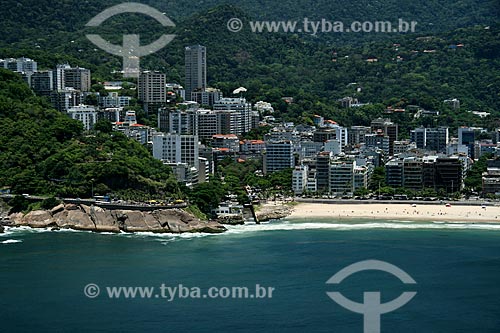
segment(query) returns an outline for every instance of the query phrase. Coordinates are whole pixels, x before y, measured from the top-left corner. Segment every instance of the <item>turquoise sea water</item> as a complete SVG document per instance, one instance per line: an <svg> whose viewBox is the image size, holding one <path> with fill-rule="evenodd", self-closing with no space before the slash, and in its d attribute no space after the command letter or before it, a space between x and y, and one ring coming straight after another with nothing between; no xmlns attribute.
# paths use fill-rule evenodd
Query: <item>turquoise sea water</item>
<svg viewBox="0 0 500 333"><path fill-rule="evenodd" d="M329 291L340 291L347 297L357 302L363 301L363 291L381 291L383 303L394 299L404 291L417 291L415 298L398 310L382 315L381 332L500 332L500 226L481 223L438 223L379 221L289 220L260 225L236 226L223 235L116 235L66 231L54 232L17 229L0 236L0 332L139 332L143 331L182 332L363 332L363 316L340 307L325 294ZM212 287L247 286L252 292L255 285L275 288L272 298L232 299L178 298L170 302L162 298L111 299L105 294L106 286L158 287L163 283L168 286L199 287L203 292ZM400 267L416 280L416 286L404 285L396 278L384 272L372 271L356 273L337 286L324 283L333 275L350 264L367 259L382 260ZM84 288L89 282L100 286L101 294L92 299L85 296Z"/></svg>

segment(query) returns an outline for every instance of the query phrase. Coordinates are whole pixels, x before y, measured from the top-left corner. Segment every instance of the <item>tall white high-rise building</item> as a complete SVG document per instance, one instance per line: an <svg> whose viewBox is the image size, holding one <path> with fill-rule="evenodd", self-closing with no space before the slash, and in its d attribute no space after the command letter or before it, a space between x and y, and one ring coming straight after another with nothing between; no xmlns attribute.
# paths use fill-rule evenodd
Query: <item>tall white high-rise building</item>
<svg viewBox="0 0 500 333"><path fill-rule="evenodd" d="M184 163L196 168L197 171L199 168L199 150L198 137L195 135L164 134L163 134L161 135L153 136L153 157L168 163Z"/></svg>
<svg viewBox="0 0 500 333"><path fill-rule="evenodd" d="M306 165L296 166L292 173L292 189L295 194L302 194L306 188L307 187L308 177L308 166Z"/></svg>
<svg viewBox="0 0 500 333"><path fill-rule="evenodd" d="M245 98L221 98L218 102L214 103L214 110L219 111L229 111L239 113L241 118L240 122L241 124L240 129L240 133L232 133L237 135L249 132L252 128L252 107L251 103L248 103Z"/></svg>
<svg viewBox="0 0 500 333"><path fill-rule="evenodd" d="M68 64L61 64L56 66L56 68L53 73L54 77L53 79L54 83L54 86L55 90L61 90L65 89L65 76L64 74L66 69L70 69L72 67Z"/></svg>

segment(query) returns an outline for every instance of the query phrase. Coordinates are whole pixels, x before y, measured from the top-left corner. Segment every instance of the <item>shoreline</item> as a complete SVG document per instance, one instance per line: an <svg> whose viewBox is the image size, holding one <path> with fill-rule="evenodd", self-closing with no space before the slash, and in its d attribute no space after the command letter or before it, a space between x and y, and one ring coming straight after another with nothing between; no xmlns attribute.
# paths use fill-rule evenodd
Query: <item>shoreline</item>
<svg viewBox="0 0 500 333"><path fill-rule="evenodd" d="M293 211L287 218L293 219L316 218L355 219L355 218L366 219L376 219L412 221L438 221L461 222L491 222L500 223L500 207L496 206L488 206L484 208L480 206L451 205L451 207L447 207L443 204L417 204L414 208L412 203L403 204L401 203L388 204L370 203L361 204L337 203L310 203L300 202L294 206Z"/></svg>

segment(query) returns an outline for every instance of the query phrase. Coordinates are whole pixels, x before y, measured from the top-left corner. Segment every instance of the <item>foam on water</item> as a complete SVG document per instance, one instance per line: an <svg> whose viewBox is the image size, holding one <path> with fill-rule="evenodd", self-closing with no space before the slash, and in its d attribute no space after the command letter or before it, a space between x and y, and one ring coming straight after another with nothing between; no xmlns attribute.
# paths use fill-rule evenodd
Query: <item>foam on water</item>
<svg viewBox="0 0 500 333"><path fill-rule="evenodd" d="M0 233L0 238L5 237L6 237L13 234L14 233L6 229L3 233Z"/></svg>
<svg viewBox="0 0 500 333"><path fill-rule="evenodd" d="M93 231L86 231L70 229L63 228L56 230L52 230L52 228L33 228L26 226L17 226L15 227L5 227L5 231L2 235L1 233L0 236L4 235L15 234L37 233L57 232L78 233L82 232L89 233Z"/></svg>
<svg viewBox="0 0 500 333"><path fill-rule="evenodd" d="M220 235L221 234L201 233L183 233L179 234L165 233L141 232L130 233L121 232L113 235L120 237L132 238L136 238L148 240L158 241L165 245L169 243L182 240L186 241L187 240L192 240L194 239Z"/></svg>
<svg viewBox="0 0 500 333"><path fill-rule="evenodd" d="M192 239L218 235L219 234L203 233L187 233L177 234L165 233L143 232L128 233L122 231L118 233L108 232L102 232L96 233L92 231L88 231L69 229L59 229L55 231L50 228L32 228L25 226L19 227L6 227L4 233L0 234L0 237L4 237L10 235L17 235L22 236L23 234L34 233L51 233L55 232L60 233L93 233L100 235L123 237L130 238L141 238L145 239L150 238L158 239L167 241L171 241L179 239Z"/></svg>
<svg viewBox="0 0 500 333"><path fill-rule="evenodd" d="M500 223L485 223L449 222L437 221L425 222L403 221L371 222L343 222L333 221L311 222L299 222L295 220L292 222L285 220L283 221L257 225L258 224L248 224L241 226L229 226L227 234L240 234L248 232L269 231L303 230L322 229L327 229L344 231L353 230L384 229L408 229L412 230L421 229L466 230L487 230L500 231Z"/></svg>
<svg viewBox="0 0 500 333"><path fill-rule="evenodd" d="M132 238L159 241L165 245L172 242L191 240L208 237L221 237L226 236L252 234L258 232L287 231L308 230L319 230L323 229L343 231L358 230L383 229L418 230L481 230L500 231L500 223L464 222L431 221L427 222L419 221L411 221L389 220L383 221L341 220L343 221L325 219L313 222L309 220L300 220L296 219L290 220L285 219L262 223L261 224L249 223L242 225L230 226L226 226L227 232L219 234L203 233L186 233L178 234L145 232L129 233L122 232L118 233L113 233L107 232L98 234L110 236ZM34 233L55 232L48 228L42 229L35 229L27 227L22 227L8 228L0 236L4 237L10 235L21 235L24 233ZM67 229L61 229L56 232L81 232L90 233L90 231L82 231Z"/></svg>
<svg viewBox="0 0 500 333"><path fill-rule="evenodd" d="M23 240L9 239L1 242L0 243L5 244L21 243L22 241Z"/></svg>

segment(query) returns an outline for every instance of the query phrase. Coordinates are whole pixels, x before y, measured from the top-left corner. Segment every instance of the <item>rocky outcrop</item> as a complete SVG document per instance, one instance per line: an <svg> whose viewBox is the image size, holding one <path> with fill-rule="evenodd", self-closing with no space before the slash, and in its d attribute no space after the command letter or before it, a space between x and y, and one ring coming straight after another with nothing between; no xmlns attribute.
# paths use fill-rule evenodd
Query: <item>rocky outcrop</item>
<svg viewBox="0 0 500 333"><path fill-rule="evenodd" d="M284 218L291 214L293 210L292 206L285 205L268 204L260 206L256 212L256 216L259 222L268 221L274 219L279 219Z"/></svg>
<svg viewBox="0 0 500 333"><path fill-rule="evenodd" d="M95 225L96 231L101 232L118 232L121 230L116 215L111 211L103 209L99 207L94 207L90 212L90 217Z"/></svg>
<svg viewBox="0 0 500 333"><path fill-rule="evenodd" d="M38 210L36 211L32 211L23 216L24 217L19 220L19 224L25 226L29 226L34 228L38 228L55 227L56 225L54 220L50 211Z"/></svg>
<svg viewBox="0 0 500 333"><path fill-rule="evenodd" d="M245 221L242 215L227 215L225 216L219 216L216 221L222 224L233 225L242 225L246 222Z"/></svg>
<svg viewBox="0 0 500 333"><path fill-rule="evenodd" d="M60 204L50 210L50 213L53 215L58 213L64 210L65 208L64 204Z"/></svg>
<svg viewBox="0 0 500 333"><path fill-rule="evenodd" d="M30 212L26 214L19 213L11 214L9 217L13 226L28 226L34 228L52 228L55 230L61 228L100 232L144 232L167 233L204 232L209 233L220 233L227 230L220 224L212 221L206 222L198 219L186 212L180 209L159 210L150 212L146 212L127 210L108 210L94 206L68 204L66 205L62 204L50 210L39 210Z"/></svg>

